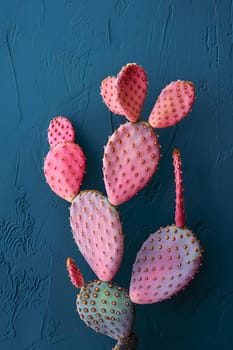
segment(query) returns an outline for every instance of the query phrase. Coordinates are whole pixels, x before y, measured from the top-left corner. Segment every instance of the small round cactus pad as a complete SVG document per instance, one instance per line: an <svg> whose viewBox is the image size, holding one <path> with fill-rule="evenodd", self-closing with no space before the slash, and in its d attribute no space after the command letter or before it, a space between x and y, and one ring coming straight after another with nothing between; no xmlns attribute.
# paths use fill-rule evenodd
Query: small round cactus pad
<svg viewBox="0 0 233 350"><path fill-rule="evenodd" d="M53 147L57 144L61 142L74 142L75 138L75 132L73 127L71 123L67 118L60 116L59 116L52 119L49 125L48 132L48 141L51 147Z"/></svg>

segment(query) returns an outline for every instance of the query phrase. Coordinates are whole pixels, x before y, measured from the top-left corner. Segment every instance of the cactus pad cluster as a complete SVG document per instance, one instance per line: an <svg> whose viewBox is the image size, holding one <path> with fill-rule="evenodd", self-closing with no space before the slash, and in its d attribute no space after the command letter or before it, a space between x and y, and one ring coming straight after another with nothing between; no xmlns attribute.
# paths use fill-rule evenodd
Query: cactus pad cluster
<svg viewBox="0 0 233 350"><path fill-rule="evenodd" d="M160 147L155 128L165 128L177 124L190 112L195 98L195 92L193 84L187 81L176 81L169 84L163 89L156 102L147 122L139 120L146 97L148 85L147 75L142 67L133 62L123 67L116 77L110 76L103 80L101 86L101 95L104 102L111 112L126 117L127 122L114 131L104 148L103 161L103 173L106 195L94 190L80 190L86 170L86 159L81 147L75 143L74 130L70 121L64 117L55 117L50 123L48 130L48 140L51 147L44 161L44 173L48 184L57 195L70 202L70 224L74 240L86 261L96 275L98 279L86 283L79 269L72 258L67 259L67 269L71 282L79 291L76 301L77 310L81 319L91 328L117 340L114 350L133 350L137 348L137 338L134 332L135 304L150 304L162 301L172 297L187 286L199 269L203 251L199 241L193 232L185 226L185 216L183 190L183 183L180 152L175 149L173 153L173 161L175 178L176 198L175 222L150 234L139 250L133 265L129 291L113 281L120 267L124 251L124 237L119 213L116 206L128 201L144 188L157 171L160 157Z"/></svg>

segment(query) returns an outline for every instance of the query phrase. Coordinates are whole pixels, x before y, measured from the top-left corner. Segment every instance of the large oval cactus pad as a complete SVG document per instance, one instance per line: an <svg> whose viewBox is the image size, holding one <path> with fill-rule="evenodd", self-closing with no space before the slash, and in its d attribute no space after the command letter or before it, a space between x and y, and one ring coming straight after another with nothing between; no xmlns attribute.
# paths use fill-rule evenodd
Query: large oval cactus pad
<svg viewBox="0 0 233 350"><path fill-rule="evenodd" d="M83 191L73 200L70 210L70 220L73 236L82 254L92 269L101 281L111 281L119 269L121 263L123 252L123 241L124 241L121 222L116 208L110 204L106 197L96 191Z"/></svg>
<svg viewBox="0 0 233 350"><path fill-rule="evenodd" d="M157 169L158 164L160 157L160 148L157 137L152 128L146 122L138 122L136 123L127 123L119 127L111 136L105 148L103 162L104 182L109 201L114 205L118 205L125 202L131 198L143 188L144 188Z"/></svg>
<svg viewBox="0 0 233 350"><path fill-rule="evenodd" d="M44 172L47 182L53 191L60 197L70 202L72 201L74 197L78 194L84 177L86 166L86 159L82 149L79 145L75 144L72 142L67 142L65 143L58 143L55 147L51 148L46 157L44 161Z"/></svg>
<svg viewBox="0 0 233 350"><path fill-rule="evenodd" d="M124 115L129 121L133 122L137 122L140 116L141 111L143 107L147 92L148 83L147 76L145 70L141 66L134 63L129 63L121 69L117 77L113 77L109 76L103 80L100 88L102 97L104 102L111 112L121 115Z"/></svg>
<svg viewBox="0 0 233 350"><path fill-rule="evenodd" d="M181 229L174 225L165 227L150 235L148 239L145 241L137 255L133 268L130 287L130 298L134 303L143 304L148 304L162 301L169 298L184 288L195 275L199 268L202 256L199 242L191 231L187 229Z"/></svg>

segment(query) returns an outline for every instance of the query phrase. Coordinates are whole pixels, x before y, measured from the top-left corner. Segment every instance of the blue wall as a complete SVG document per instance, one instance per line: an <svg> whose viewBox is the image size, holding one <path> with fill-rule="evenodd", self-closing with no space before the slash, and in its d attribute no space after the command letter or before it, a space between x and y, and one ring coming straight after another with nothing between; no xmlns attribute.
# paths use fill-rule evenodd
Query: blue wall
<svg viewBox="0 0 233 350"><path fill-rule="evenodd" d="M0 150L1 154L0 189L1 200L0 239L0 350L22 350L111 349L114 341L87 328L75 312L76 291L69 282L65 267L66 256L75 258L88 281L94 276L77 249L70 232L68 204L53 193L45 183L43 172L43 158L48 150L46 130L51 118L59 114L69 117L75 125L77 139L88 157L88 170L83 189L97 189L104 192L101 167L103 148L113 130L124 120L111 114L102 102L99 93L100 81L109 74L116 74L122 66L129 62L137 62L146 69L149 79L149 90L142 116L146 120L155 100L163 86L172 80L181 79L194 81L197 91L197 98L191 115L177 126L159 131L163 155L159 170L145 190L120 208L126 238L125 257L116 281L128 288L132 261L142 242L159 227L173 222L174 204L174 189L171 156L174 147L181 148L183 160L187 223L200 238L206 250L204 264L198 276L186 290L172 300L150 306L137 306L136 331L140 340L139 350L198 349L233 350L233 297L232 258L233 236L232 231L233 161L233 3L229 0L99 0L0 0L0 99L1 125Z"/></svg>

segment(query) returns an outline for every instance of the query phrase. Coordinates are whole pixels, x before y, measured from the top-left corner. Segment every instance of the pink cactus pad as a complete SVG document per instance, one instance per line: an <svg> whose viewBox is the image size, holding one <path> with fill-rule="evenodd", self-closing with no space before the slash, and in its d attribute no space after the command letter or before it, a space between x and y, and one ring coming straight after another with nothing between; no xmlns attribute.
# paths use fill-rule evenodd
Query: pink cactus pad
<svg viewBox="0 0 233 350"><path fill-rule="evenodd" d="M104 102L110 110L112 112L120 115L124 115L129 121L133 122L137 122L140 116L141 111L144 103L147 91L148 82L146 73L142 67L134 63L131 63L122 68L117 77L108 77L102 81L101 88L101 95Z"/></svg>
<svg viewBox="0 0 233 350"><path fill-rule="evenodd" d="M142 108L146 97L147 91L148 82L146 73L142 67L136 64L128 64L122 68L117 78L117 83L116 88L117 86L118 101L120 105L124 112L124 114L129 121L135 122L139 119Z"/></svg>
<svg viewBox="0 0 233 350"><path fill-rule="evenodd" d="M102 194L96 191L83 191L73 200L70 210L70 220L73 236L82 254L92 269L96 274L100 280L107 282L113 279L119 268L121 263L123 252L123 240L122 227L118 212L108 201Z"/></svg>
<svg viewBox="0 0 233 350"><path fill-rule="evenodd" d="M109 201L114 205L122 204L131 198L143 188L148 182L156 171L160 157L160 148L157 137L152 128L146 122L138 122L136 123L127 123L119 127L111 136L105 148L103 162L104 182Z"/></svg>
<svg viewBox="0 0 233 350"><path fill-rule="evenodd" d="M168 226L159 230L150 236L142 246L137 255L133 268L130 287L130 298L134 303L143 304L148 304L166 300L184 288L195 275L199 268L202 256L199 242L191 231L187 229L181 229L175 226Z"/></svg>
<svg viewBox="0 0 233 350"><path fill-rule="evenodd" d="M104 102L109 109L109 110L115 114L122 115L124 115L124 111L123 110L119 104L117 98L118 98L117 94L116 85L116 81L117 81L116 77L111 77L109 76L102 81L101 86L101 95L103 99Z"/></svg>
<svg viewBox="0 0 233 350"><path fill-rule="evenodd" d="M48 141L51 147L53 147L59 143L68 142L74 142L75 136L75 132L73 127L71 123L67 118L60 116L59 116L52 119L49 125L48 132Z"/></svg>
<svg viewBox="0 0 233 350"><path fill-rule="evenodd" d="M184 205L183 186L182 171L181 166L182 168L181 158L179 150L175 149L174 148L173 155L173 161L175 177L176 193L176 203L175 220L176 226L180 227L180 228L184 226L185 224L185 214Z"/></svg>
<svg viewBox="0 0 233 350"><path fill-rule="evenodd" d="M154 128L163 128L175 125L183 119L190 111L192 107L195 97L195 90L192 82L183 81L179 81L172 82L164 88L159 96L149 117L149 124Z"/></svg>
<svg viewBox="0 0 233 350"><path fill-rule="evenodd" d="M71 142L72 143L58 143L55 147L51 148L45 159L44 164L44 173L47 181L52 190L60 197L70 202L74 199L75 196L79 193L80 187L82 183L85 171L86 165L86 160L83 152L80 146Z"/></svg>
<svg viewBox="0 0 233 350"><path fill-rule="evenodd" d="M80 271L76 265L73 259L69 258L67 258L67 270L69 274L70 279L73 285L77 288L82 288L84 285L85 284L84 279Z"/></svg>

